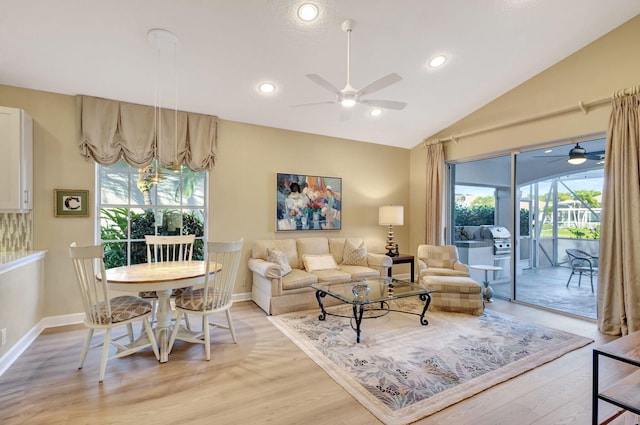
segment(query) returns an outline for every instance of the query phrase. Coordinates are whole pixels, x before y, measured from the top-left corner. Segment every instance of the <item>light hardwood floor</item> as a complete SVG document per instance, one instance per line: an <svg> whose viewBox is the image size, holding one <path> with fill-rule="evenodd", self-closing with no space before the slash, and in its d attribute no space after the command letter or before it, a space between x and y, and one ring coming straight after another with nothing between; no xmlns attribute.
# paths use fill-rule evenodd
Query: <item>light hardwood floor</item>
<svg viewBox="0 0 640 425"><path fill-rule="evenodd" d="M0 424L155 424L326 424L341 425L376 424L381 423L327 375L272 324L261 309L249 301L234 304L232 310L238 343L234 345L227 330L213 330L212 359L207 363L202 346L178 343L166 364L157 363L150 350L109 362L103 384L98 383L99 350L90 351L83 370L76 369L86 330L81 324L46 330L0 378ZM589 424L591 416L591 379L592 344L450 407L418 422L422 424L490 425L507 424ZM497 301L488 307L528 320L593 338L598 345L613 339L597 332L596 324L502 301ZM603 385L628 373L629 369L605 361L600 372ZM601 402L602 417L615 411L613 407Z"/></svg>

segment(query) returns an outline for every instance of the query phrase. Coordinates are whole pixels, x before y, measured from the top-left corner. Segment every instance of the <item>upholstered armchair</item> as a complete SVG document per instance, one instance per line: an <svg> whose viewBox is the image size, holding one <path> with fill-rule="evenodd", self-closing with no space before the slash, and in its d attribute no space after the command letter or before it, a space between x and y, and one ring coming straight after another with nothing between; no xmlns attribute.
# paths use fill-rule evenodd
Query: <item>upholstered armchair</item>
<svg viewBox="0 0 640 425"><path fill-rule="evenodd" d="M460 262L456 246L452 245L435 246L431 245L419 245L417 252L417 261L419 269L419 283L424 276L454 276L469 277L470 275L468 266Z"/></svg>

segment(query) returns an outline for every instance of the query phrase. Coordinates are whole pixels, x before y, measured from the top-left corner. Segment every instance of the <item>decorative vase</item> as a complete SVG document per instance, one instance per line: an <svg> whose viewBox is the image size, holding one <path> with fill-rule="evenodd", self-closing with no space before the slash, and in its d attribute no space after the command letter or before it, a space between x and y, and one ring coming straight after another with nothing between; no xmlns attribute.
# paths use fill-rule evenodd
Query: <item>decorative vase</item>
<svg viewBox="0 0 640 425"><path fill-rule="evenodd" d="M367 296L370 292L370 288L368 284L357 284L353 286L352 291L355 296L359 298L363 298Z"/></svg>

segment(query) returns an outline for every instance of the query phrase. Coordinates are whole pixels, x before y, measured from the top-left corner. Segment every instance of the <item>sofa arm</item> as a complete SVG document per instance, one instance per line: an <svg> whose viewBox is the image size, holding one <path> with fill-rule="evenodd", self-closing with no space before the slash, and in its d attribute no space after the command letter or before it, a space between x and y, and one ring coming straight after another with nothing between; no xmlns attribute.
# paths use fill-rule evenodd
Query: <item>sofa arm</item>
<svg viewBox="0 0 640 425"><path fill-rule="evenodd" d="M381 276L387 276L389 270L393 264L392 259L384 254L372 253L367 253L367 263L368 267L372 268L378 271Z"/></svg>
<svg viewBox="0 0 640 425"><path fill-rule="evenodd" d="M419 259L417 260L418 270L420 271L428 269L426 264L423 260Z"/></svg>
<svg viewBox="0 0 640 425"><path fill-rule="evenodd" d="M392 259L384 254L372 253L367 253L367 263L369 266L382 267L392 267Z"/></svg>
<svg viewBox="0 0 640 425"><path fill-rule="evenodd" d="M455 264L454 262L453 269L456 270L463 271L467 273L469 273L469 267L465 264L462 263L458 261Z"/></svg>
<svg viewBox="0 0 640 425"><path fill-rule="evenodd" d="M278 264L273 263L260 259L250 258L248 264L249 269L254 272L266 278L271 279L281 279L282 270Z"/></svg>

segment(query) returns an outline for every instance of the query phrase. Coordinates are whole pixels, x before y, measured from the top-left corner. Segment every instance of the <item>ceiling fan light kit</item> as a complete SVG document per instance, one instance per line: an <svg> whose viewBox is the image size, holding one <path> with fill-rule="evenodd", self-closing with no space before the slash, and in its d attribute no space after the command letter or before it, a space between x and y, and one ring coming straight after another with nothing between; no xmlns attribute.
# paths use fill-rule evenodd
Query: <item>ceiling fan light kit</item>
<svg viewBox="0 0 640 425"><path fill-rule="evenodd" d="M577 143L576 142L576 146L570 150L569 155L568 163L575 165L578 165L583 163L587 160L586 155L586 150L583 148Z"/></svg>
<svg viewBox="0 0 640 425"><path fill-rule="evenodd" d="M358 90L351 86L350 76L351 66L350 62L351 52L351 34L353 30L354 22L349 18L342 23L341 27L347 34L347 61L346 84L342 90L339 89L318 74L308 74L305 76L318 85L331 92L337 97L332 101L317 102L298 105L293 106L306 106L331 103L339 103L345 108L350 108L358 104L364 104L375 108L401 110L406 106L405 102L375 99L364 99L363 97L383 89L402 80L402 77L396 73L391 73L372 82Z"/></svg>

